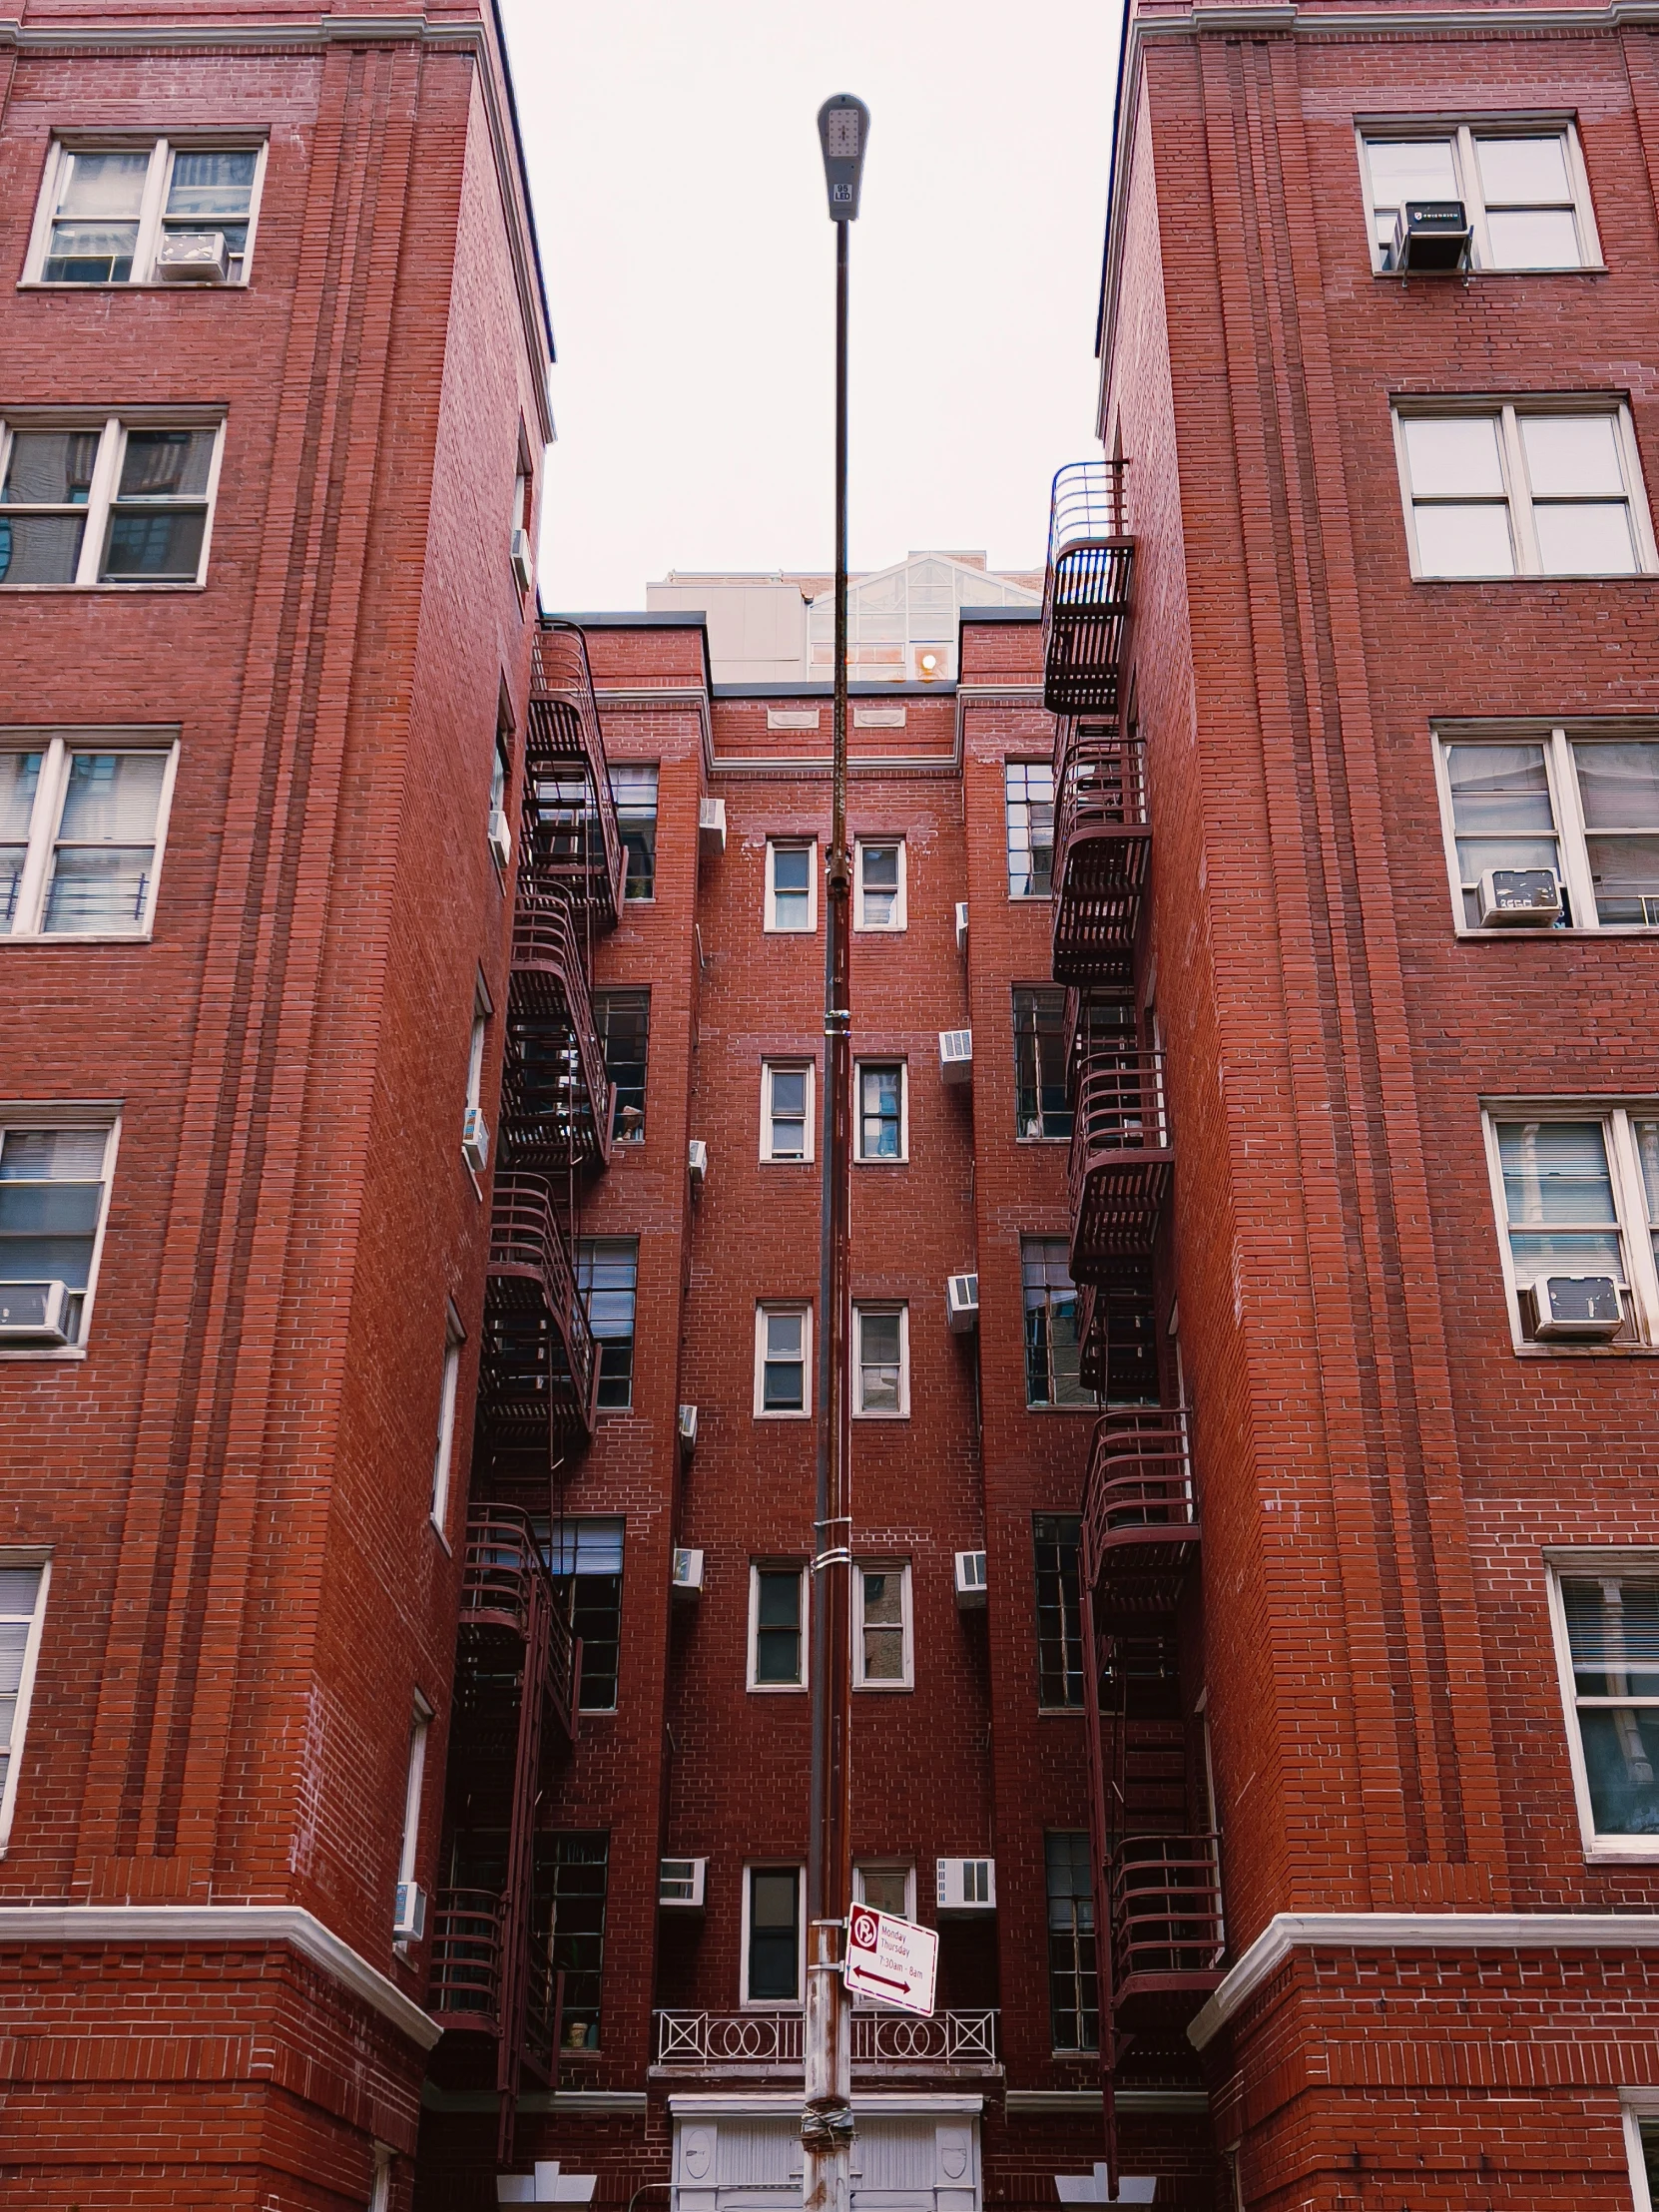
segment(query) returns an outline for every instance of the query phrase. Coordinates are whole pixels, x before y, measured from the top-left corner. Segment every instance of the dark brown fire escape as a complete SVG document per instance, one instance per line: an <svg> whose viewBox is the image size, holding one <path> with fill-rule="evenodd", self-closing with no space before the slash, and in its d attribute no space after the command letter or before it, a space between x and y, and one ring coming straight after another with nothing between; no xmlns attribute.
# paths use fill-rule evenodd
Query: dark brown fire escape
<svg viewBox="0 0 1659 2212"><path fill-rule="evenodd" d="M1080 1288L1081 1380L1110 1400L1162 1396L1154 1315L1154 1262L1175 1166L1160 1052L1145 1039L1135 1001L1136 955L1150 855L1143 745L1128 675L1135 544L1124 528L1121 464L1089 463L1062 470L1055 482L1044 602L1045 704L1061 718L1056 740L1053 972L1068 988L1066 1059L1075 1106L1068 1176L1071 1275ZM1200 1538L1185 1409L1143 1402L1107 1412L1095 1429L1084 1491L1081 1560L1092 1858L1109 2185L1117 2189L1116 2078L1136 2044L1162 2076L1193 2068L1183 2031L1221 1975L1223 1947L1219 1859L1206 1778L1182 1699L1176 1620Z"/></svg>

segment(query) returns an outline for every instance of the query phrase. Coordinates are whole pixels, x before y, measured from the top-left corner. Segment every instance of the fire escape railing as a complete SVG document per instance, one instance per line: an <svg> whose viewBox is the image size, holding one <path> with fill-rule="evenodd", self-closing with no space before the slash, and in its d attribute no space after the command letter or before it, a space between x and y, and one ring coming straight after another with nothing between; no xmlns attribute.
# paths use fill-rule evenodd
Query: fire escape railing
<svg viewBox="0 0 1659 2212"><path fill-rule="evenodd" d="M517 1507L480 1504L469 1513L463 1573L460 1621L463 1636L498 1629L546 1653L539 1681L552 1716L568 1742L577 1734L581 1645L558 1598L528 1517ZM538 1625L538 1616L546 1621L545 1636Z"/></svg>
<svg viewBox="0 0 1659 2212"><path fill-rule="evenodd" d="M1113 1043L1093 1044L1086 1053L1079 1082L1068 1166L1068 1198L1072 1218L1071 1273L1075 1282L1109 1286L1117 1272L1149 1257L1173 1164L1163 1092L1162 1054Z"/></svg>
<svg viewBox="0 0 1659 2212"><path fill-rule="evenodd" d="M1042 619L1045 706L1052 714L1117 713L1134 559L1134 541L1123 530L1122 463L1091 461L1061 467L1053 482Z"/></svg>
<svg viewBox="0 0 1659 2212"><path fill-rule="evenodd" d="M499 1172L494 1183L479 1393L495 1452L529 1454L545 1468L567 1448L592 1436L600 1366L597 1350L566 1243L562 1223L546 1181L537 1175Z"/></svg>
<svg viewBox="0 0 1659 2212"><path fill-rule="evenodd" d="M1182 2027L1221 1978L1225 1936L1221 1899L1218 1841L1213 1833L1124 1837L1112 1855L1110 1877L1113 1999L1120 2024L1128 2017L1147 2025L1163 2017Z"/></svg>
<svg viewBox="0 0 1659 2212"><path fill-rule="evenodd" d="M585 950L571 906L561 899L532 899L521 893L515 906L511 956L511 1033L504 1077L504 1146L516 1164L557 1172L569 1167L584 1173L607 1165L610 1155L614 1099L593 1017Z"/></svg>
<svg viewBox="0 0 1659 2212"><path fill-rule="evenodd" d="M1159 1407L1108 1412L1095 1426L1084 1490L1082 1521L1082 1569L1094 1599L1097 1625L1110 1630L1146 1618L1156 1619L1173 1613L1188 1563L1194 1557L1201 1533L1189 1450L1187 1416L1183 1407Z"/></svg>
<svg viewBox="0 0 1659 2212"><path fill-rule="evenodd" d="M543 621L534 636L527 744L528 798L534 803L539 772L548 771L556 785L563 770L579 770L587 788L581 816L574 824L542 819L532 822L527 866L536 893L559 892L588 913L597 929L614 927L623 903L626 858L608 772L585 638L572 624ZM556 817L565 813L564 799L555 796L551 810Z"/></svg>
<svg viewBox="0 0 1659 2212"><path fill-rule="evenodd" d="M1142 739L1118 720L1071 718L1061 723L1055 758L1052 972L1056 980L1129 986L1150 850Z"/></svg>

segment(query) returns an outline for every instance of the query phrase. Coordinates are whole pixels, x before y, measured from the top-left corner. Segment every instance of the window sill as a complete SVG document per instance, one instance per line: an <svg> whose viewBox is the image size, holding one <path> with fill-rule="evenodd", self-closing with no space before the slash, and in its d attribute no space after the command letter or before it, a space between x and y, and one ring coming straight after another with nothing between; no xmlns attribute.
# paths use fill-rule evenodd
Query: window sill
<svg viewBox="0 0 1659 2212"><path fill-rule="evenodd" d="M1064 1136L1016 1136L1016 1144L1029 1146L1052 1145L1065 1145L1069 1147L1072 1140L1069 1132Z"/></svg>
<svg viewBox="0 0 1659 2212"><path fill-rule="evenodd" d="M129 932L46 932L40 931L8 933L0 937L0 947L65 945L78 946L113 944L147 944L154 941L153 929Z"/></svg>
<svg viewBox="0 0 1659 2212"><path fill-rule="evenodd" d="M1505 939L1593 941L1610 937L1625 938L1659 938L1659 924L1611 924L1592 927L1580 925L1561 927L1480 927L1454 922L1454 936L1461 941L1500 941Z"/></svg>
<svg viewBox="0 0 1659 2212"><path fill-rule="evenodd" d="M904 1423L911 1417L908 1410L896 1412L883 1412L854 1409L851 1416L854 1420L875 1423Z"/></svg>
<svg viewBox="0 0 1659 2212"><path fill-rule="evenodd" d="M909 1165L907 1154L895 1157L887 1156L864 1156L856 1157L852 1164L857 1167L890 1168Z"/></svg>
<svg viewBox="0 0 1659 2212"><path fill-rule="evenodd" d="M805 1683L778 1684L750 1682L747 1686L748 1693L765 1696L778 1695L801 1695L807 1692L809 1685Z"/></svg>
<svg viewBox="0 0 1659 2212"><path fill-rule="evenodd" d="M443 1526L436 1516L429 1514L429 1524L445 1554L452 1557L453 1550Z"/></svg>
<svg viewBox="0 0 1659 2212"><path fill-rule="evenodd" d="M1521 1340L1511 1342L1516 1358L1528 1360L1565 1359L1574 1360L1648 1360L1659 1358L1659 1346L1644 1344L1573 1344L1565 1342L1538 1343Z"/></svg>
<svg viewBox="0 0 1659 2212"><path fill-rule="evenodd" d="M1038 1704L1037 1712L1038 1718L1057 1718L1080 1719L1084 1717L1085 1709L1082 1704L1058 1706L1044 1705Z"/></svg>
<svg viewBox="0 0 1659 2212"><path fill-rule="evenodd" d="M1607 275L1607 264L1576 264L1537 269L1503 268L1472 268L1455 272L1435 271L1413 273L1423 278L1447 278L1465 281L1472 279L1598 276ZM1404 283L1413 274L1410 270L1383 269L1373 263L1374 277L1382 281Z"/></svg>
<svg viewBox="0 0 1659 2212"><path fill-rule="evenodd" d="M1426 574L1412 570L1410 579L1414 584L1433 586L1473 586L1479 588L1508 585L1525 585L1559 587L1564 585L1651 582L1656 572L1649 569L1640 569L1600 572L1513 571L1488 575L1466 576Z"/></svg>
<svg viewBox="0 0 1659 2212"><path fill-rule="evenodd" d="M855 1682L850 1686L854 1692L860 1694L913 1694L914 1682L893 1683L885 1682Z"/></svg>
<svg viewBox="0 0 1659 2212"><path fill-rule="evenodd" d="M1594 1866L1627 1865L1653 1866L1659 1860L1659 1838L1649 1840L1609 1841L1592 1843L1585 1848L1585 1863Z"/></svg>
<svg viewBox="0 0 1659 2212"><path fill-rule="evenodd" d="M12 1347L0 1347L0 1363L37 1362L55 1362L60 1363L83 1362L88 1358L87 1348L78 1345L34 1348Z"/></svg>
<svg viewBox="0 0 1659 2212"><path fill-rule="evenodd" d="M1018 893L1010 891L1008 895L1010 903L1053 904L1053 893Z"/></svg>
<svg viewBox="0 0 1659 2212"><path fill-rule="evenodd" d="M810 1421L813 1416L811 1410L806 1408L787 1412L774 1410L767 1411L757 1410L753 1416L757 1421L778 1422L801 1422Z"/></svg>
<svg viewBox="0 0 1659 2212"><path fill-rule="evenodd" d="M136 581L103 580L85 585L69 583L46 583L30 585L0 584L0 593L9 596L44 596L59 595L90 596L95 593L115 593L124 595L155 594L166 592L197 592L206 590L205 578L191 581L176 580Z"/></svg>
<svg viewBox="0 0 1659 2212"><path fill-rule="evenodd" d="M1025 1409L1029 1413L1043 1415L1066 1415L1085 1414L1096 1418L1107 1408L1101 1403L1056 1404L1052 1403L1032 1403L1028 1401Z"/></svg>
<svg viewBox="0 0 1659 2212"><path fill-rule="evenodd" d="M759 1164L764 1166L797 1167L811 1166L816 1164L811 1157L789 1156L776 1156L760 1155Z"/></svg>
<svg viewBox="0 0 1659 2212"><path fill-rule="evenodd" d="M245 293L252 287L248 276L222 282L190 279L169 280L157 278L142 279L81 281L77 280L20 279L16 287L20 291L55 294L72 293L163 293L176 295L182 293Z"/></svg>

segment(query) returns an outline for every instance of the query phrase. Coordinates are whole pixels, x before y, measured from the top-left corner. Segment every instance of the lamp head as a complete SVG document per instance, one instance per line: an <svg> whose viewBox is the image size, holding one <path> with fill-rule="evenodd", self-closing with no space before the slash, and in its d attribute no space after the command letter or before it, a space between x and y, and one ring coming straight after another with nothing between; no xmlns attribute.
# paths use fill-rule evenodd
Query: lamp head
<svg viewBox="0 0 1659 2212"><path fill-rule="evenodd" d="M861 176L870 120L868 108L853 95L834 95L821 107L818 118L830 218L836 224L857 219Z"/></svg>

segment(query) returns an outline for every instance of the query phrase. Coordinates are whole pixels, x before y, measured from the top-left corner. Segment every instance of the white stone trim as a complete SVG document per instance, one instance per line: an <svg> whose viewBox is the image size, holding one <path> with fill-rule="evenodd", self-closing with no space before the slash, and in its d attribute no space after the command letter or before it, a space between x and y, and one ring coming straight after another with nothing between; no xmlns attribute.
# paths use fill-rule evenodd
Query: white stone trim
<svg viewBox="0 0 1659 2212"><path fill-rule="evenodd" d="M415 2003L310 1913L297 1907L251 1905L107 1906L0 1905L0 1942L87 1945L179 1944L197 1946L247 1946L262 1943L284 1943L320 1968L349 1993L381 2015L419 2047L428 2051L437 2043L442 2029Z"/></svg>
<svg viewBox="0 0 1659 2212"><path fill-rule="evenodd" d="M1245 1950L1187 2030L1191 2042L1201 2050L1295 1947L1429 1948L1606 1949L1659 1947L1659 1914L1485 1914L1332 1913L1277 1915Z"/></svg>

